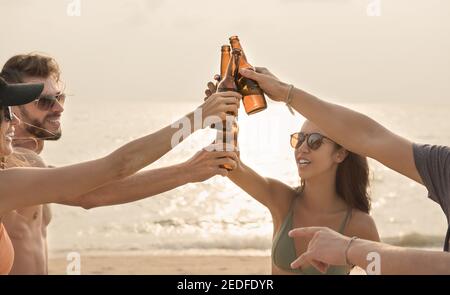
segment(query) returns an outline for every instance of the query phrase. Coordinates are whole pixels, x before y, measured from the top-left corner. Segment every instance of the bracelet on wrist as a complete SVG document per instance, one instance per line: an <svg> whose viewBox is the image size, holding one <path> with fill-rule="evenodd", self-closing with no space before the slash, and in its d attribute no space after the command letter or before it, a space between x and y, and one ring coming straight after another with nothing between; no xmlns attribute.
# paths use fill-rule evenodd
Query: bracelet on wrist
<svg viewBox="0 0 450 295"><path fill-rule="evenodd" d="M346 248L345 253L345 261L347 265L352 267L352 269L355 265L350 262L348 258L348 253L351 245L354 241L358 239L359 238L355 236L351 238Z"/></svg>
<svg viewBox="0 0 450 295"><path fill-rule="evenodd" d="M291 83L291 85L289 85L287 96L285 102L288 109L292 115L295 115L294 111L291 105L292 99L293 99L292 92L292 91L294 87Z"/></svg>

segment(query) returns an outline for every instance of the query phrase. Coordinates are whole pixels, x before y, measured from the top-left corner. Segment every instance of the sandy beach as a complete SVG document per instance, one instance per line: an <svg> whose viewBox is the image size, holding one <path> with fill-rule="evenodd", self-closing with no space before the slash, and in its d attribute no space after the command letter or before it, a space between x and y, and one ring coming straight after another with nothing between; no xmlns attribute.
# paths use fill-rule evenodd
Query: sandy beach
<svg viewBox="0 0 450 295"><path fill-rule="evenodd" d="M145 255L137 254L93 254L83 255L81 259L81 274L84 275L271 275L271 263L270 256L242 256L220 255ZM49 275L65 275L68 262L64 256L55 256L49 258ZM350 274L357 275L365 274L363 270L355 268Z"/></svg>
<svg viewBox="0 0 450 295"><path fill-rule="evenodd" d="M221 274L225 275L229 274L244 275L265 275L270 274L270 256L203 256L189 255L185 256L137 255L100 255L83 255L81 258L81 274L88 275L98 275L102 274L119 275L123 274L136 275L203 275L207 274L216 275ZM49 259L49 274L59 275L66 274L66 269L68 262L64 256L56 256Z"/></svg>

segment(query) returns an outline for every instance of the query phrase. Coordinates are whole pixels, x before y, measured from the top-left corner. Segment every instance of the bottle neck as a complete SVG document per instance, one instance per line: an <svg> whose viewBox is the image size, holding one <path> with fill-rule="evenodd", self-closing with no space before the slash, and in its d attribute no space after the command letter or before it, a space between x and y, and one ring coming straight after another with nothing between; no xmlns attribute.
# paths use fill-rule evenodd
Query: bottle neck
<svg viewBox="0 0 450 295"><path fill-rule="evenodd" d="M232 49L237 49L241 50L241 53L239 63L239 67L242 68L252 68L254 67L250 64L248 62L239 40L238 39L234 39L230 41L230 42Z"/></svg>
<svg viewBox="0 0 450 295"><path fill-rule="evenodd" d="M231 55L229 51L222 51L221 61L220 72L220 76L222 80L225 76L227 71L228 65L231 59Z"/></svg>

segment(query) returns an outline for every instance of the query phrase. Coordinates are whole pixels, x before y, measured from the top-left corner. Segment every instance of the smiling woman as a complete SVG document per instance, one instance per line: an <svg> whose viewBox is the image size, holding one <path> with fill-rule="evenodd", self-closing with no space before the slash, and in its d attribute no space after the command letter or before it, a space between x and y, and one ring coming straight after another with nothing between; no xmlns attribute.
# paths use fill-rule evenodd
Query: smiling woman
<svg viewBox="0 0 450 295"><path fill-rule="evenodd" d="M308 226L323 226L331 228L345 235L363 237L370 240L379 241L379 236L374 221L369 214L370 208L370 199L367 191L369 183L369 171L366 158L350 152L330 139L323 131L310 121L306 121L300 132L292 134L290 139L294 152L301 184L300 188L294 188L274 179L262 177L239 160L238 168L229 173L229 177L232 181L257 200L268 208L272 216L274 232L272 250L272 274L321 274L311 264L301 269L292 269L289 264L301 253L305 252L308 244L308 240L295 241L288 236L288 232L295 227ZM352 268L348 266L331 266L326 273L330 275L339 274L348 274Z"/></svg>
<svg viewBox="0 0 450 295"><path fill-rule="evenodd" d="M4 79L0 77L0 147L1 169L5 169L5 158L13 153L12 144L12 140L14 136L15 127L18 122L17 117L12 113L11 106L22 103L26 103L38 96L43 89L43 84L13 85L9 85ZM14 258L14 251L12 243L6 230L2 222L2 214L0 209L0 275L9 273L13 264Z"/></svg>
<svg viewBox="0 0 450 295"><path fill-rule="evenodd" d="M4 154L10 154L12 151L12 143L14 135L14 127L10 124L2 124L1 129L1 133L3 136L2 140L0 142L0 152ZM0 123L4 122L2 121L8 122L12 122L15 118L13 117L13 113L10 106L2 106L0 110L2 114L1 116Z"/></svg>

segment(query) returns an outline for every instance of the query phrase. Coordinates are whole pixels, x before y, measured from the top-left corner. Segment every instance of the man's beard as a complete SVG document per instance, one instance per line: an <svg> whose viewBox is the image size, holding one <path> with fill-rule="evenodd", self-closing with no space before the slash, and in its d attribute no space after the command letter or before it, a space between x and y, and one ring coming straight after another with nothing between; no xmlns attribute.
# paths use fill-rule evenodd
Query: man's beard
<svg viewBox="0 0 450 295"><path fill-rule="evenodd" d="M60 139L62 135L62 133L60 129L54 132L48 131L44 131L47 130L42 123L37 120L35 120L31 122L27 122L28 124L35 125L33 126L25 125L25 130L32 135L38 139L46 140L51 141L55 141ZM41 128L45 130L38 129ZM38 127L40 128L35 128Z"/></svg>
<svg viewBox="0 0 450 295"><path fill-rule="evenodd" d="M21 121L25 128L26 131L33 136L38 139L51 141L55 141L60 139L62 135L62 133L61 129L58 130L53 132L44 127L44 123L49 117L53 117L53 115L48 115L44 118L42 122L36 119L32 120L26 110L22 109L21 108L22 116ZM23 122L27 123L28 124L24 124ZM30 125L34 125L35 126L30 126Z"/></svg>

